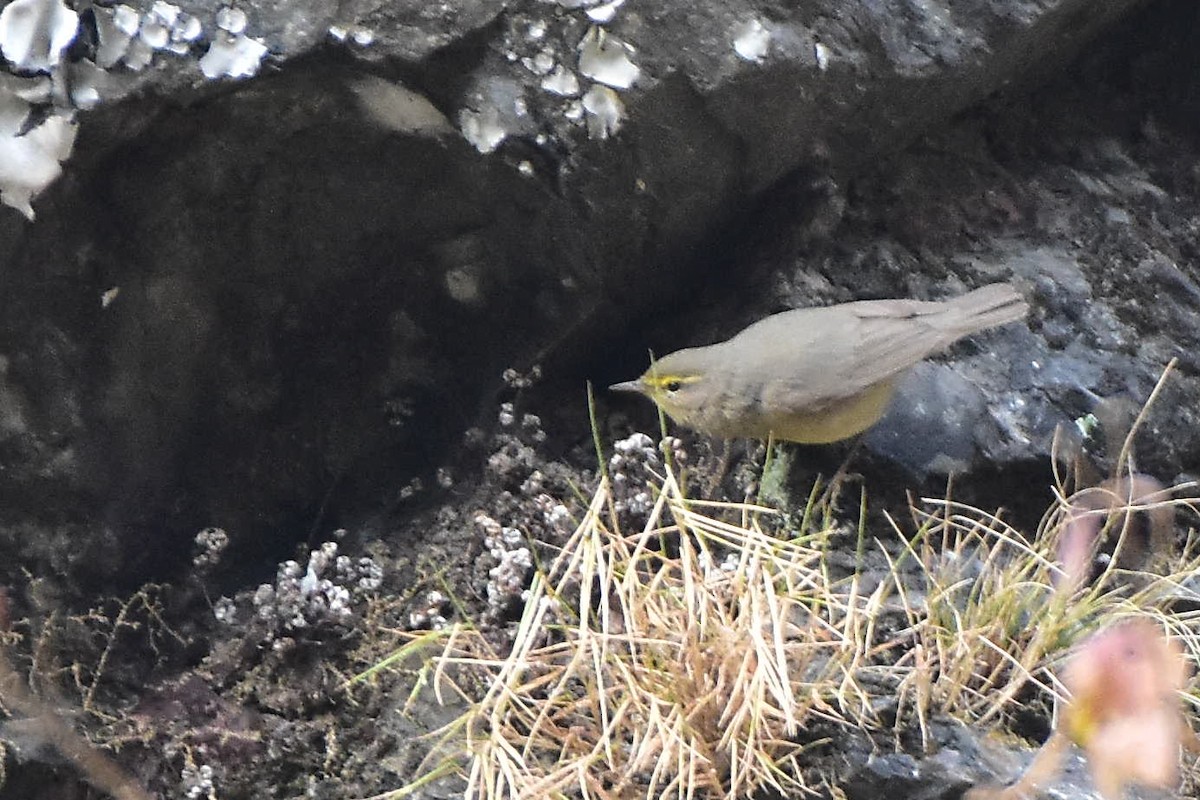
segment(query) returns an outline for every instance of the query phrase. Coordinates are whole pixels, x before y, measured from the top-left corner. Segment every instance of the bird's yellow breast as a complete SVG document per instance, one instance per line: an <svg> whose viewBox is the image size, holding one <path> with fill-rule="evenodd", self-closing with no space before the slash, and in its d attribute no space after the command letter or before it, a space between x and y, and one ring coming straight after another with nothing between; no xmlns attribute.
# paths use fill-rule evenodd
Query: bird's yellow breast
<svg viewBox="0 0 1200 800"><path fill-rule="evenodd" d="M762 424L766 430L757 434L758 438L766 438L768 432L774 439L809 444L825 444L840 441L861 433L876 423L887 409L894 391L893 381L888 380L870 387L856 395L815 408L783 410L770 410L763 415Z"/></svg>
<svg viewBox="0 0 1200 800"><path fill-rule="evenodd" d="M856 395L815 406L797 406L788 404L789 393L784 390L776 398L758 391L740 394L718 393L711 402L697 408L684 408L659 400L660 406L677 422L705 433L726 438L773 438L778 441L791 441L806 444L825 444L843 440L858 434L875 424L886 410L894 392L893 381L887 380L871 386Z"/></svg>

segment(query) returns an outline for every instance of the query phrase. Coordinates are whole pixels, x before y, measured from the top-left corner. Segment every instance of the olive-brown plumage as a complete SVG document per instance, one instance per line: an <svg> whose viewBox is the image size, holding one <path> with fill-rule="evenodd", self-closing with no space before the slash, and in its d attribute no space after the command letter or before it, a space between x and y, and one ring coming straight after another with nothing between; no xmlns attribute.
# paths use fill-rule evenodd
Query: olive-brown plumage
<svg viewBox="0 0 1200 800"><path fill-rule="evenodd" d="M1024 318L1029 307L1010 284L992 284L944 301L892 300L859 301L826 307L794 309L762 319L725 342L677 351L657 360L638 380L612 385L613 390L638 392L651 398L676 421L705 433L726 438L769 438L807 443L826 443L848 438L872 426L887 409L897 376L929 355L970 334Z"/></svg>

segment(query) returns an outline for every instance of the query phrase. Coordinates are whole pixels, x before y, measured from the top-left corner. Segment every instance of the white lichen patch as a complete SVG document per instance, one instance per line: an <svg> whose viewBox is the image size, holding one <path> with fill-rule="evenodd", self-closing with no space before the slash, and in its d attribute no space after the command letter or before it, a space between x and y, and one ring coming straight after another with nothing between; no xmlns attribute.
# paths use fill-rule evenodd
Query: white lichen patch
<svg viewBox="0 0 1200 800"><path fill-rule="evenodd" d="M142 21L138 33L139 38L152 49L156 50L165 49L171 41L171 31L181 11L179 7L160 1L154 3L151 10Z"/></svg>
<svg viewBox="0 0 1200 800"><path fill-rule="evenodd" d="M548 92L561 96L568 97L577 95L581 89L578 79L572 71L560 65L550 74L541 80L541 87Z"/></svg>
<svg viewBox="0 0 1200 800"><path fill-rule="evenodd" d="M137 34L140 24L140 15L137 9L128 5L123 4L119 4L112 9L112 17L114 25L129 38ZM95 10L99 11L101 7L95 7Z"/></svg>
<svg viewBox="0 0 1200 800"><path fill-rule="evenodd" d="M72 118L59 114L52 114L34 128L24 130L31 109L30 102L7 88L0 87L0 202L18 210L32 221L35 217L30 201L62 173L61 163L69 157L74 143L77 127ZM38 89L34 86L30 86L30 93Z"/></svg>
<svg viewBox="0 0 1200 800"><path fill-rule="evenodd" d="M178 21L182 14L182 10L179 6L168 3L163 0L155 0L148 16L156 19L164 23L170 28Z"/></svg>
<svg viewBox="0 0 1200 800"><path fill-rule="evenodd" d="M579 69L582 74L598 82L615 89L627 89L633 86L640 74L640 70L630 58L634 48L598 27L591 27L579 43Z"/></svg>
<svg viewBox="0 0 1200 800"><path fill-rule="evenodd" d="M100 68L108 69L118 64L126 54L133 36L137 34L140 23L138 12L128 5L121 4L111 8L93 6L98 38L95 61Z"/></svg>
<svg viewBox="0 0 1200 800"><path fill-rule="evenodd" d="M173 42L179 42L188 43L193 42L201 36L203 29L199 19L193 16L186 14L181 14L172 27L171 38Z"/></svg>
<svg viewBox="0 0 1200 800"><path fill-rule="evenodd" d="M226 5L217 11L215 20L218 30L208 50L200 60L200 67L205 76L211 79L223 77L246 78L256 75L268 51L266 44L260 40L245 35L248 20L244 10Z"/></svg>
<svg viewBox="0 0 1200 800"><path fill-rule="evenodd" d="M34 77L20 77L0 72L0 109L7 108L8 101L4 99L10 96L15 97L25 102L26 106L21 113L27 113L29 104L49 103L54 91L54 84L51 78L45 75ZM7 119L10 112L0 112L0 119Z"/></svg>
<svg viewBox="0 0 1200 800"><path fill-rule="evenodd" d="M824 71L828 69L830 57L830 52L828 47L818 42L814 44L814 55L817 66L819 70Z"/></svg>
<svg viewBox="0 0 1200 800"><path fill-rule="evenodd" d="M462 110L459 115L459 122L462 135L481 153L485 154L493 152L507 136L508 132L502 122L498 110L494 108L486 108L479 111L467 109Z"/></svg>
<svg viewBox="0 0 1200 800"><path fill-rule="evenodd" d="M131 6L123 4L110 8L94 6L98 40L95 62L100 69L109 69L121 64L134 71L140 71L151 64L156 53L164 51L179 55L188 54L193 43L204 33L199 19L182 11L181 7L158 0L144 16Z"/></svg>
<svg viewBox="0 0 1200 800"><path fill-rule="evenodd" d="M483 298L479 276L475 268L467 266L447 270L444 277L447 294L454 300L462 305L476 306L482 304Z"/></svg>
<svg viewBox="0 0 1200 800"><path fill-rule="evenodd" d="M612 89L602 85L593 85L582 97L582 109L587 112L587 125L589 137L595 139L605 139L618 132L625 116L625 108L618 94Z"/></svg>
<svg viewBox="0 0 1200 800"><path fill-rule="evenodd" d="M546 75L553 69L556 63L553 52L548 47L540 51L534 56L521 59L523 66L531 72L537 75Z"/></svg>
<svg viewBox="0 0 1200 800"><path fill-rule="evenodd" d="M479 152L487 154L493 151L507 138L514 135L534 136L538 129L538 123L529 112L526 94L528 87L524 82L505 78L491 77L478 82L467 92L464 106L458 113L459 131Z"/></svg>
<svg viewBox="0 0 1200 800"><path fill-rule="evenodd" d="M152 63L155 52L155 48L144 39L139 36L131 40L122 60L125 66L136 72L144 70Z"/></svg>
<svg viewBox="0 0 1200 800"><path fill-rule="evenodd" d="M200 58L199 65L205 76L211 79L223 77L246 78L256 75L268 50L264 43L251 37L222 30L215 37L207 52Z"/></svg>
<svg viewBox="0 0 1200 800"><path fill-rule="evenodd" d="M364 114L381 127L398 133L434 137L453 133L454 129L449 120L424 96L399 83L391 82L375 76L366 76L350 81L348 85L355 95Z"/></svg>
<svg viewBox="0 0 1200 800"><path fill-rule="evenodd" d="M770 48L771 34L770 30L758 19L752 19L735 27L734 34L733 48L739 57L747 61L760 62L765 58Z"/></svg>
<svg viewBox="0 0 1200 800"><path fill-rule="evenodd" d="M611 0L611 1L587 10L586 14L591 21L597 24L605 24L611 22L615 16L618 9L624 4L625 0Z"/></svg>
<svg viewBox="0 0 1200 800"><path fill-rule="evenodd" d="M81 60L69 65L69 88L71 103L78 109L90 109L99 104L102 99L113 97L121 92L113 90L113 75L90 61Z"/></svg>
<svg viewBox="0 0 1200 800"><path fill-rule="evenodd" d="M368 595L376 591L382 583L383 569L379 563L368 557L352 558L338 554L337 542L324 542L319 549L312 551L306 568L290 560L278 566L275 584L260 584L251 600L256 618L266 626L265 640L272 642L273 650L282 651L295 644L292 637L305 631L336 629L350 620L356 607L361 606ZM224 616L233 617L228 611Z"/></svg>
<svg viewBox="0 0 1200 800"><path fill-rule="evenodd" d="M245 12L240 9L231 7L224 7L219 9L216 15L216 23L218 28L227 32L235 35L244 33L248 21Z"/></svg>
<svg viewBox="0 0 1200 800"><path fill-rule="evenodd" d="M59 0L13 0L0 11L0 51L16 69L37 72L48 72L60 62L63 53L75 38L78 27L78 14Z"/></svg>
<svg viewBox="0 0 1200 800"><path fill-rule="evenodd" d="M331 40L341 44L353 44L364 48L374 43L376 35L373 30L359 26L349 27L339 24L329 26L328 35Z"/></svg>

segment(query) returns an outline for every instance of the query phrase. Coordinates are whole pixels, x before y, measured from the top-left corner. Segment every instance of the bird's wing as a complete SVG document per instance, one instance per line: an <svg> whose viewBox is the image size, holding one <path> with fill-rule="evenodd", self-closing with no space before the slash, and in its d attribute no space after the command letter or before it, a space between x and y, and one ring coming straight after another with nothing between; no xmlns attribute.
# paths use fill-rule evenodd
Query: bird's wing
<svg viewBox="0 0 1200 800"><path fill-rule="evenodd" d="M940 303L906 300L886 300L861 302L832 307L800 309L772 316L747 329L742 335L751 339L752 352L771 353L770 378L764 380L765 396L788 396L793 407L823 406L854 396L871 386L895 376L957 337L947 337L945 330L921 319L927 315L931 318L942 310Z"/></svg>
<svg viewBox="0 0 1200 800"><path fill-rule="evenodd" d="M870 386L893 377L955 340L959 335L948 335L946 330L935 322L944 311L941 304L918 301L890 300L855 304L853 324L846 326L846 336L851 339L849 350L851 354L840 369L845 396L854 395Z"/></svg>
<svg viewBox="0 0 1200 800"><path fill-rule="evenodd" d="M853 314L854 324L842 326L848 333L854 328L853 358L849 360L844 376L851 394L894 376L934 353L943 350L964 336L1023 318L1029 309L1025 300L1010 284L991 284L943 301L892 300L864 301L849 304L845 308Z"/></svg>
<svg viewBox="0 0 1200 800"><path fill-rule="evenodd" d="M774 315L750 326L731 341L741 342L737 352L745 354L739 380L763 386L762 397L788 398L790 407L820 406L854 396L872 386L889 379L965 335L1024 317L1028 307L1021 295L1009 284L991 284L945 301L923 301L907 299L861 301L829 307L799 309Z"/></svg>

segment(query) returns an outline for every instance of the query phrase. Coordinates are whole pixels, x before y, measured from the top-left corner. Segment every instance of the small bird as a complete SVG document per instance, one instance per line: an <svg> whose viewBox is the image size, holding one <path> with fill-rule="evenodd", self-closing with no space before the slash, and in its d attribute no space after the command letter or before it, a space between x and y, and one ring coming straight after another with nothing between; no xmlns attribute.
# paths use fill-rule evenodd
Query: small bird
<svg viewBox="0 0 1200 800"><path fill-rule="evenodd" d="M831 443L851 437L875 425L888 407L897 377L916 363L967 335L1024 318L1029 306L1012 285L997 282L944 301L897 299L863 301L781 312L754 323L727 341L704 347L682 349L654 361L639 379L611 385L611 391L640 393L650 398L674 420L697 431L724 438L769 438L811 444Z"/></svg>

